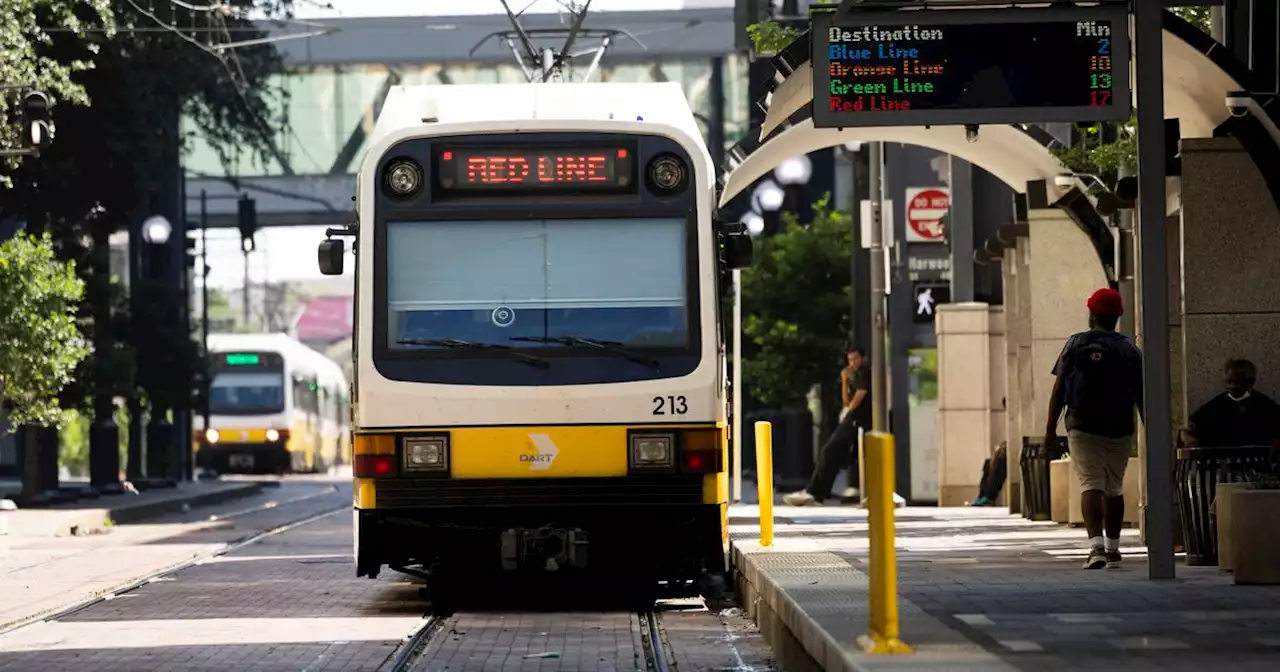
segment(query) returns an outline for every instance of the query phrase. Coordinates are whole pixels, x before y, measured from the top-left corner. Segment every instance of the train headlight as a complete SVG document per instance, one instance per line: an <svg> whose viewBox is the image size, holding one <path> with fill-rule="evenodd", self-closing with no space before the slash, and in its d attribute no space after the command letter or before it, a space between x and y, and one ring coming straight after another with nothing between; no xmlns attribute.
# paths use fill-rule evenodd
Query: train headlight
<svg viewBox="0 0 1280 672"><path fill-rule="evenodd" d="M654 468L668 468L672 466L674 449L674 436L670 434L633 434L630 438L630 467L639 469Z"/></svg>
<svg viewBox="0 0 1280 672"><path fill-rule="evenodd" d="M663 154L651 161L648 168L648 175L651 186L660 192L675 192L683 188L687 182L688 170L686 164L679 158L670 154Z"/></svg>
<svg viewBox="0 0 1280 672"><path fill-rule="evenodd" d="M219 432L216 429L210 428L205 431L205 440L211 444L215 444L219 442L220 436Z"/></svg>
<svg viewBox="0 0 1280 672"><path fill-rule="evenodd" d="M265 434L268 442L277 442L280 438L280 431L273 429L268 429Z"/></svg>
<svg viewBox="0 0 1280 672"><path fill-rule="evenodd" d="M406 471L442 471L448 469L448 440L444 437L431 437L429 438L406 438L403 443L403 466Z"/></svg>
<svg viewBox="0 0 1280 672"><path fill-rule="evenodd" d="M423 171L420 165L411 160L405 159L393 161L386 170L385 175L386 185L393 195L402 198L410 196L418 192L423 184Z"/></svg>

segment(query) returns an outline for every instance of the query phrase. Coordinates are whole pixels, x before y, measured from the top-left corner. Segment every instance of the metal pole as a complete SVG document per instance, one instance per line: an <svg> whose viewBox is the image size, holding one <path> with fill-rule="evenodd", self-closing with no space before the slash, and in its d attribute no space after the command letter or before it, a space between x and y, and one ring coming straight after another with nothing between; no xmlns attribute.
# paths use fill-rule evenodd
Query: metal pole
<svg viewBox="0 0 1280 672"><path fill-rule="evenodd" d="M1138 154L1138 231L1141 269L1141 317L1144 358L1144 428L1147 450L1146 475L1147 479L1146 536L1149 559L1148 572L1150 579L1172 579L1175 575L1172 534L1172 428L1167 260L1162 31L1162 9L1159 3L1139 2L1134 8L1137 123L1140 128Z"/></svg>
<svg viewBox="0 0 1280 672"><path fill-rule="evenodd" d="M243 317L243 323L247 329L250 322L250 256L247 242L242 241L243 263L242 315Z"/></svg>
<svg viewBox="0 0 1280 672"><path fill-rule="evenodd" d="M735 268L732 272L733 296L732 339L733 356L732 375L732 421L733 453L733 502L741 502L742 498L742 336L742 308L741 271Z"/></svg>
<svg viewBox="0 0 1280 672"><path fill-rule="evenodd" d="M871 237L871 262L870 293L872 328L870 351L872 382L872 431L888 432L886 390L887 386L886 371L886 255L882 211L882 142L872 142L869 149L869 164L871 215L870 229Z"/></svg>
<svg viewBox="0 0 1280 672"><path fill-rule="evenodd" d="M207 192L202 189L200 198L201 236L202 318L202 350L207 359L209 348L209 288L208 283L209 271L207 254L208 250L207 234L208 230ZM211 427L210 412L210 381L206 371L202 400L203 427L206 431Z"/></svg>
<svg viewBox="0 0 1280 672"><path fill-rule="evenodd" d="M859 311L859 261L858 257L861 246L861 215L859 187L859 151L847 151L845 156L849 159L851 184L849 202L851 243L850 254L850 267L851 297L849 323L849 347L866 347L860 342L858 317Z"/></svg>

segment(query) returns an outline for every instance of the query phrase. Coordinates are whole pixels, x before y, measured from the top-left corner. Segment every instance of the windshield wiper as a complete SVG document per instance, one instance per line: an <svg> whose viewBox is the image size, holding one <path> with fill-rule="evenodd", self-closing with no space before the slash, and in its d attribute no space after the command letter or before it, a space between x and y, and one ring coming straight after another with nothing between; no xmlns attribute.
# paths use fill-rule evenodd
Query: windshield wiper
<svg viewBox="0 0 1280 672"><path fill-rule="evenodd" d="M474 349L497 350L508 356L543 369L549 368L550 361L545 358L518 352L512 351L510 346L499 344L474 342L460 339L443 338L441 339L410 339L398 340L396 344L403 345L432 346L454 349Z"/></svg>
<svg viewBox="0 0 1280 672"><path fill-rule="evenodd" d="M660 364L657 360L628 349L622 347L622 343L615 341L606 341L590 339L574 336L546 337L526 336L510 337L509 340L516 341L563 345L571 347L591 347L648 367L656 371L660 368Z"/></svg>

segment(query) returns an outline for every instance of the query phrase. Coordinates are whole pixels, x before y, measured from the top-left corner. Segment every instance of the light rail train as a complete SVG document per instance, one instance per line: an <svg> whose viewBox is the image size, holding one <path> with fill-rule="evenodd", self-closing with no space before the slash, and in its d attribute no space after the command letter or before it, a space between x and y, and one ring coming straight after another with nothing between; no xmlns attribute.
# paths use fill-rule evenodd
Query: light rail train
<svg viewBox="0 0 1280 672"><path fill-rule="evenodd" d="M197 463L202 469L223 474L273 474L321 472L351 460L349 387L340 365L286 334L210 334L209 341L211 375L210 392L210 428L205 428L202 416L194 418Z"/></svg>
<svg viewBox="0 0 1280 672"><path fill-rule="evenodd" d="M384 567L421 576L433 585L469 570L625 574L685 595L699 578L725 569L729 396L718 296L728 271L751 263L751 241L742 227L715 221L715 170L683 92L677 84L573 84L402 86L390 91L358 173L356 225L331 231L318 252L323 273L342 274L346 237L355 237L356 303L353 386L355 565L358 576L376 577Z"/></svg>

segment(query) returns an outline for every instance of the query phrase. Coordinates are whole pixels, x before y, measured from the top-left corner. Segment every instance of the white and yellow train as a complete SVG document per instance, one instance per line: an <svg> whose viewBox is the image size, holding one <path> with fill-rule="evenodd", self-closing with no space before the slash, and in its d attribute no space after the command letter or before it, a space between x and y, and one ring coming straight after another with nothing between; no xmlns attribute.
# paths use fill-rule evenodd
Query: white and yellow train
<svg viewBox="0 0 1280 672"><path fill-rule="evenodd" d="M358 225L333 232L318 250L323 273L342 274L345 235L356 237L355 379L353 384L355 547L356 574L375 578L384 566L436 580L459 569L628 571L632 576L686 589L704 574L723 572L725 562L729 401L718 297L728 270L750 264L751 242L740 226L717 223L714 167L683 92L674 84L526 84L396 87L388 97L358 174Z"/></svg>
<svg viewBox="0 0 1280 672"><path fill-rule="evenodd" d="M210 427L206 428L199 414L194 420L198 466L217 473L251 474L315 473L351 461L349 389L340 365L286 334L210 334L209 341L211 375L210 392Z"/></svg>

